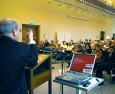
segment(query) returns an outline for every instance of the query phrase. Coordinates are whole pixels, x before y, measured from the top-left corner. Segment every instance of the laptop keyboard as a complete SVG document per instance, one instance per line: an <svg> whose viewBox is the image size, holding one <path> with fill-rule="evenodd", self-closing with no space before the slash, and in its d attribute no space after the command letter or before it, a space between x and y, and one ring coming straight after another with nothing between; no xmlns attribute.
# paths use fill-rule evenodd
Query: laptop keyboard
<svg viewBox="0 0 115 94"><path fill-rule="evenodd" d="M55 78L56 80L68 83L78 85L82 84L83 82L89 80L91 78L87 75L82 73L77 72L79 73L75 72L69 72L60 76L58 76Z"/></svg>
<svg viewBox="0 0 115 94"><path fill-rule="evenodd" d="M73 78L77 80L77 79L80 80L78 79L82 80L88 78L88 76L83 74L77 73L79 74L75 73L67 73L66 76L68 78Z"/></svg>

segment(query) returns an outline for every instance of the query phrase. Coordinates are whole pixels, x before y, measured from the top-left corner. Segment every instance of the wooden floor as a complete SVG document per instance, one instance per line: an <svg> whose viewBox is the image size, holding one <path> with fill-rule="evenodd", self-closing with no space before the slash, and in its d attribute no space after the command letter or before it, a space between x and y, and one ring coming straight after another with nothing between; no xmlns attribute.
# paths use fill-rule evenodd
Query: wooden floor
<svg viewBox="0 0 115 94"><path fill-rule="evenodd" d="M115 84L112 84L110 83L110 79L105 77L104 78L105 82L103 86L99 87L101 86L98 86L88 92L88 94L101 94L101 90L102 90L102 94L115 94ZM34 94L48 94L48 83L47 82L38 87L34 90ZM54 69L52 69L52 75L53 78L54 80L55 76L57 76L61 74L59 70L61 69L61 64L53 64L52 67L53 65ZM60 85L52 81L52 94L61 94L60 91ZM64 87L64 94L76 94L76 89L71 87L65 86ZM82 91L82 94L86 94L86 92L84 91ZM66 71L69 69L65 67L65 71ZM66 64L65 66L67 66Z"/></svg>

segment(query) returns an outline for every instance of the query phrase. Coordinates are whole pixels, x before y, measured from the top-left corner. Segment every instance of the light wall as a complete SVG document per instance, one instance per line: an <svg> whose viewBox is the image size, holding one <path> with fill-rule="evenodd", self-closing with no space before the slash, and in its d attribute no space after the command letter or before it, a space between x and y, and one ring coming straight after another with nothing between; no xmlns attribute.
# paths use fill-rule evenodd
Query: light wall
<svg viewBox="0 0 115 94"><path fill-rule="evenodd" d="M112 20L108 18L95 14L76 9L73 7L69 8L67 5L63 5L53 0L0 0L0 19L7 18L11 18L16 19L19 23L19 24L21 28L22 24L29 24L31 20L34 20L35 24L40 25L40 38L41 40L44 39L43 34L48 35L49 40L56 40L56 33L59 32L71 32L72 38L75 41L82 39L83 40L87 38L88 39L99 39L100 33L100 31L104 30L105 32L105 36L109 36L112 37L112 33L114 32L115 34L115 21ZM77 19L68 18L67 15L69 15L74 16L79 18L88 19L88 21L81 20ZM21 38L20 36L20 40L21 42ZM50 1L52 2L49 2Z"/></svg>

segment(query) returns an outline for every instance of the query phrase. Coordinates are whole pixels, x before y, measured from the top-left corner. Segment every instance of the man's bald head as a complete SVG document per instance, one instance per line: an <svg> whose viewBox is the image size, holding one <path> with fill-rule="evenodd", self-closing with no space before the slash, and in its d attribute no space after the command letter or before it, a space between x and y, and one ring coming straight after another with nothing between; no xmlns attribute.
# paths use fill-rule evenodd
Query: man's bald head
<svg viewBox="0 0 115 94"><path fill-rule="evenodd" d="M12 19L8 18L1 20L0 23L0 35L5 35L9 33L10 33L16 29L18 29L18 25L16 21Z"/></svg>

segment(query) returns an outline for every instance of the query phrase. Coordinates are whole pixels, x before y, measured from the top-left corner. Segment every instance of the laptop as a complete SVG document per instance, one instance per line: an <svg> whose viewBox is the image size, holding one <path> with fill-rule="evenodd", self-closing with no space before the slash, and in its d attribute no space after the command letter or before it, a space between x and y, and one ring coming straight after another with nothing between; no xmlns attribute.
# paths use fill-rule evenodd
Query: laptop
<svg viewBox="0 0 115 94"><path fill-rule="evenodd" d="M93 71L95 61L96 57L96 55L92 54L80 54L76 53L74 54L73 54L72 58L68 72L59 76L55 77L55 81L56 80L72 84L79 85L86 81L88 81L90 78L91 80L91 78Z"/></svg>

